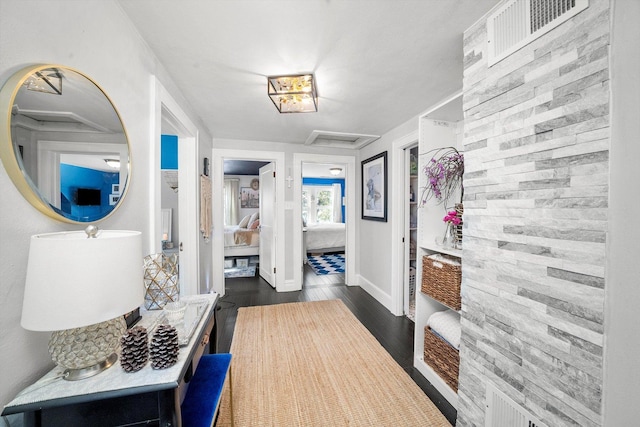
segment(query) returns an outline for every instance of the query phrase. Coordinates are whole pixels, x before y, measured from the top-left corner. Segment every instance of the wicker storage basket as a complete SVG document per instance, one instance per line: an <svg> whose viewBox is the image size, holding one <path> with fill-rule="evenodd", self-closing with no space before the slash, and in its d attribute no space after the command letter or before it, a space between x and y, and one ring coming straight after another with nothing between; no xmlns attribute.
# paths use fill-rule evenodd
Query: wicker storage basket
<svg viewBox="0 0 640 427"><path fill-rule="evenodd" d="M424 360L453 390L457 391L458 387L459 357L459 351L433 333L431 329L427 326L424 335Z"/></svg>
<svg viewBox="0 0 640 427"><path fill-rule="evenodd" d="M421 291L426 294L453 309L459 311L461 307L460 289L461 287L461 266L459 262L452 260L441 255L423 256L422 269Z"/></svg>

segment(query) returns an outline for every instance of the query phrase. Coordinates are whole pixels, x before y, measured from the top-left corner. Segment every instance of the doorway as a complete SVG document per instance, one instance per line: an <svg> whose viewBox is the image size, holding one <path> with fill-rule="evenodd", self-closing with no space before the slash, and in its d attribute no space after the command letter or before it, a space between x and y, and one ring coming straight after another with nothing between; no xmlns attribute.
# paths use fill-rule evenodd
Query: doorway
<svg viewBox="0 0 640 427"><path fill-rule="evenodd" d="M178 189L179 191L178 172L179 165L178 158L178 135L168 135L163 133L161 137L161 157L160 161L161 177L161 234L162 250L164 254L179 256L178 252L180 240L179 225L179 202Z"/></svg>
<svg viewBox="0 0 640 427"><path fill-rule="evenodd" d="M302 190L301 199L303 242L303 287L309 287L328 286L345 283L346 243L345 193L346 185L346 165L337 163L315 163L303 162L302 167Z"/></svg>
<svg viewBox="0 0 640 427"><path fill-rule="evenodd" d="M411 150L418 147L418 131L415 131L393 142L392 168L394 175L392 182L393 187L392 202L390 210L393 218L401 219L393 222L392 235L392 261L391 266L393 282L391 290L391 304L390 311L397 316L404 316L410 310L411 276L411 257L411 238L418 240L417 229L414 233L412 225L412 214L415 210L414 222L417 222L418 204L410 202L410 191L414 191L414 201L417 202L419 190L417 179L412 183L410 162ZM414 287L416 278L417 271L413 271Z"/></svg>
<svg viewBox="0 0 640 427"><path fill-rule="evenodd" d="M221 294L225 295L225 252L229 253L225 243L225 181L224 164L226 160L254 162L262 162L273 165L276 175L274 185L274 200L275 198L273 217L273 249L274 271L271 281L272 286L279 292L289 290L285 278L285 248L284 239L278 239L279 230L285 230L285 224L283 210L284 204L284 166L285 158L284 153L275 152L223 149L214 149L212 157L213 215L212 250L213 248L213 277L212 290ZM264 260L258 260L258 269ZM240 263L244 266L244 258ZM250 258L246 257L247 265ZM250 183L248 188L252 187Z"/></svg>
<svg viewBox="0 0 640 427"><path fill-rule="evenodd" d="M323 167L327 170L327 165L336 165L343 168L344 180L344 193L342 197L343 205L342 213L345 225L344 260L344 285L357 285L355 266L356 262L356 211L356 161L355 156L341 156L304 153L295 153L293 159L293 171L289 171L293 179L293 201L294 205L292 222L293 228L293 241L294 261L293 265L294 283L298 285L295 290L300 290L303 284L307 251L305 244L302 198L303 192L303 168L314 166Z"/></svg>
<svg viewBox="0 0 640 427"><path fill-rule="evenodd" d="M178 250L180 295L192 295L208 291L200 287L200 263L198 201L198 129L160 82L154 78L155 111L152 154L149 159L153 176L154 190L150 194L150 202L149 219L150 229L148 245L152 252L162 252L162 185L166 185L160 169L161 149L161 134L177 135L178 155L178 219L176 228L179 232Z"/></svg>
<svg viewBox="0 0 640 427"><path fill-rule="evenodd" d="M418 147L416 143L413 147L405 149L405 180L406 198L404 204L404 220L405 224L404 253L404 289L403 293L404 309L404 315L415 322L416 297L417 257L417 252L418 192Z"/></svg>
<svg viewBox="0 0 640 427"><path fill-rule="evenodd" d="M224 158L223 162L224 176L223 194L224 214L224 266L225 286L230 285L239 278L248 278L257 276L265 266L261 261L261 250L260 245L263 240L263 209L267 203L273 208L273 200L269 203L262 194L263 188L260 169L273 164L268 161L260 161Z"/></svg>

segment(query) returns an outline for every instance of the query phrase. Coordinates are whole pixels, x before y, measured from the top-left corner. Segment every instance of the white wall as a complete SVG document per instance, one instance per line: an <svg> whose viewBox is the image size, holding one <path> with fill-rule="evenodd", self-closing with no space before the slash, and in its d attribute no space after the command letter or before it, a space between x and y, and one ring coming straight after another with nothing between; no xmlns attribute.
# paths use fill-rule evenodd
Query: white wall
<svg viewBox="0 0 640 427"><path fill-rule="evenodd" d="M640 155L640 145L638 141L640 134L640 56L637 51L640 38L640 1L616 0L613 4L612 22L611 77L612 97L611 101L612 121L610 160L610 212L608 244L607 283L605 301L605 330L603 412L605 426L637 425L640 414L638 398L640 394L640 370L638 366L638 355L640 351L640 328L638 328L637 311L640 306L640 296L638 254L635 243L640 240L640 228L635 218L640 217L640 198L638 198L637 185L640 181L640 169L636 166Z"/></svg>
<svg viewBox="0 0 640 427"><path fill-rule="evenodd" d="M357 265L356 269L360 276L359 285L373 296L392 312L391 288L393 282L391 262L394 258L391 252L392 244L392 222L398 220L403 222L403 218L392 218L390 204L393 199L389 198L387 222L361 220L362 205L361 190L362 186L360 169L357 171L357 182L359 230L357 247L359 252ZM403 124L386 133L378 140L360 150L358 163L387 150L388 184L388 193L394 188L394 179L397 172L393 167L393 142L398 139L418 129L418 115Z"/></svg>
<svg viewBox="0 0 640 427"><path fill-rule="evenodd" d="M151 136L151 76L155 75L183 108L193 117L184 99L116 3L110 0L86 0L81 2L65 0L36 1L24 0L0 0L0 85L4 83L13 73L27 65L38 63L60 64L80 70L97 81L113 101L122 118L130 140L132 159L131 179L128 193L119 211L98 225L103 228L140 230L143 234L143 257L153 249L146 247L150 233L147 219L151 208L149 194L149 151ZM4 168L0 168L0 185L3 195L0 203L0 299L2 306L0 313L0 405L6 404L22 389L53 366L47 351L48 333L26 331L20 325L23 291L30 236L37 233L82 229L82 226L65 224L50 219L41 214L25 201L12 184ZM206 148L200 152L209 155L211 138L199 123L201 144Z"/></svg>

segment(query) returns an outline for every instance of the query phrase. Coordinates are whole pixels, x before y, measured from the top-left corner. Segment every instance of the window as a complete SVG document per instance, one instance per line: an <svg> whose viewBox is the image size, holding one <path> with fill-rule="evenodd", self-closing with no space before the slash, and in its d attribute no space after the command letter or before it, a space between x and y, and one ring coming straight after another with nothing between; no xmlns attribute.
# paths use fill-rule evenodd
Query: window
<svg viewBox="0 0 640 427"><path fill-rule="evenodd" d="M334 191L332 186L303 186L302 195L302 215L305 223L326 223L334 222L334 210L333 206L334 202Z"/></svg>

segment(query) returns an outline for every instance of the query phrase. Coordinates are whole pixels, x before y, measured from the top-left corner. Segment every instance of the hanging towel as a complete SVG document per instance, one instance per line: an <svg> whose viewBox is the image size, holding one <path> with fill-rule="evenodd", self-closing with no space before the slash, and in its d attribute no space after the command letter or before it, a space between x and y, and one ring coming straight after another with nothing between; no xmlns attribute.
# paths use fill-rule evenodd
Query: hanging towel
<svg viewBox="0 0 640 427"><path fill-rule="evenodd" d="M204 238L208 240L211 234L212 220L212 192L211 179L205 175L201 175L200 179L201 185L200 193L201 195L200 218L200 230L202 233Z"/></svg>

